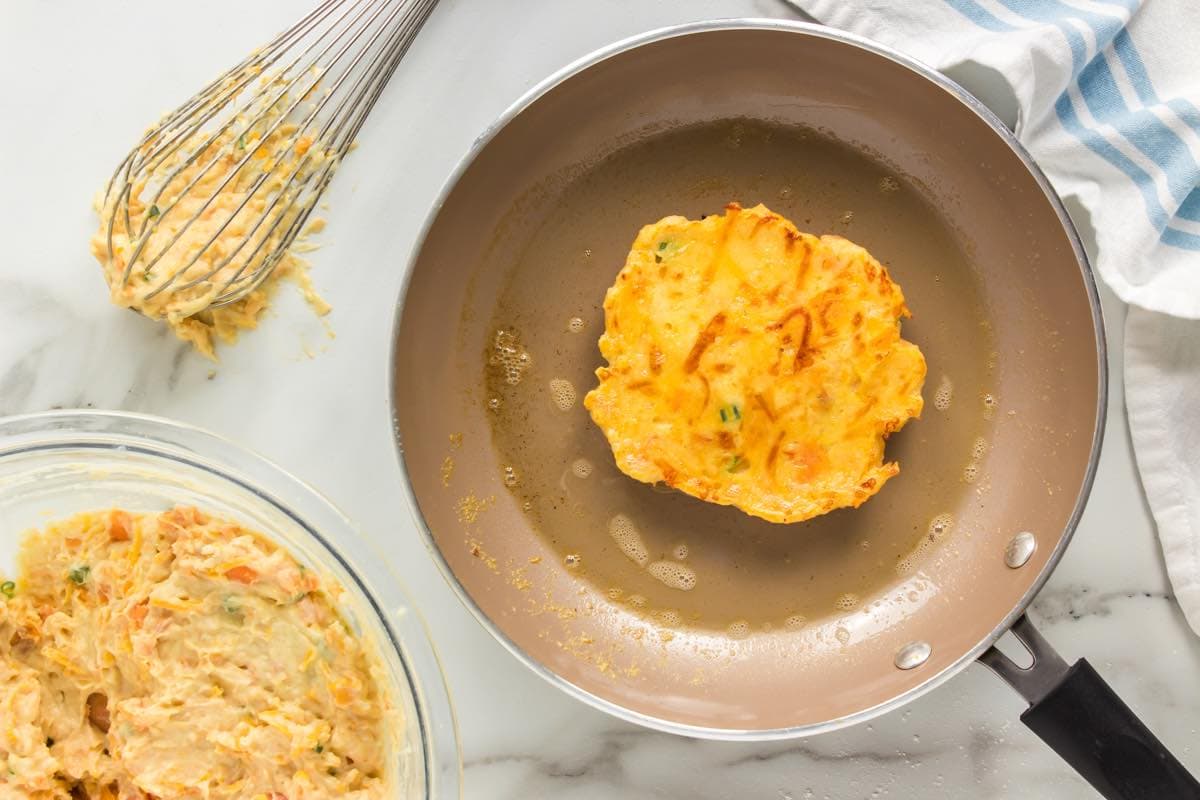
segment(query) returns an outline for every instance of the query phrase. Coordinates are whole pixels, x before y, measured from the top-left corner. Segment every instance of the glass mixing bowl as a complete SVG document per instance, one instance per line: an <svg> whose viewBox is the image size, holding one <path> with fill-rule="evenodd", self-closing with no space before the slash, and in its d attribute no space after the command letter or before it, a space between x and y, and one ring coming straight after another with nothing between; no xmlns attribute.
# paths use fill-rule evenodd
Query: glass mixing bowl
<svg viewBox="0 0 1200 800"><path fill-rule="evenodd" d="M400 799L461 797L461 769L455 723L443 674L423 621L382 558L343 515L313 489L266 460L210 433L159 418L113 412L63 411L0 419L0 564L10 576L21 533L82 511L116 506L136 511L158 512L177 504L191 504L261 532L284 547L309 568L321 571L346 588L340 607L350 625L371 643L381 659L395 705L403 712L403 730L394 733Z"/></svg>

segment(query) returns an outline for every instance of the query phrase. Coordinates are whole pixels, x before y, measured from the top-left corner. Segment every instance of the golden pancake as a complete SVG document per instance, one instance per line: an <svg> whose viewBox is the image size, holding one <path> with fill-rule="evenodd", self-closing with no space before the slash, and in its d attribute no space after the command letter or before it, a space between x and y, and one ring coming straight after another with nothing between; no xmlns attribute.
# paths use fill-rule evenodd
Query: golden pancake
<svg viewBox="0 0 1200 800"><path fill-rule="evenodd" d="M724 215L695 220L673 215L642 229L604 302L606 328L598 343L608 365L595 370L600 384L585 397L585 405L608 439L620 470L643 483L665 483L702 500L731 506L775 523L799 522L836 509L861 505L899 471L899 464L883 462L885 438L921 412L926 364L918 347L900 337L900 319L910 316L900 287L865 249L841 237L801 234L792 223L761 205L748 209L730 203Z"/></svg>

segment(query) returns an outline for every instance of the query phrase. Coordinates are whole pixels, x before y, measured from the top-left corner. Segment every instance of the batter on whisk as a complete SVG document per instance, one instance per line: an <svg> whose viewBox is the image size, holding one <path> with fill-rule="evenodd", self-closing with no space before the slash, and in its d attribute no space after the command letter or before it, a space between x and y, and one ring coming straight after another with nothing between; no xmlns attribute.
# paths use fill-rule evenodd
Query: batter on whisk
<svg viewBox="0 0 1200 800"><path fill-rule="evenodd" d="M240 330L255 327L275 283L285 276L297 281L319 315L330 307L314 293L298 253L308 248L301 239L322 225L309 215L436 0L372 0L366 4L329 0L252 54L154 125L120 163L96 204L102 222L90 245L102 266L114 303L164 322L206 356L214 358L214 339L233 342Z"/></svg>
<svg viewBox="0 0 1200 800"><path fill-rule="evenodd" d="M166 322L180 338L190 342L204 355L215 359L214 339L232 343L240 330L254 328L278 279L286 276L298 281L318 314L326 314L330 308L313 290L307 276L307 265L295 253L305 245L289 246L283 239L291 226L299 224L302 208L279 201L282 187L293 173L312 175L329 158L304 137L295 138L296 125L282 120L279 109L267 109L257 123L241 130L234 124L215 133L196 132L180 145L170 149L162 134L148 137L133 155L140 170L120 192L113 188L96 201L102 224L90 243L93 253L101 263L114 303ZM223 293L265 269L262 278L234 301L213 306ZM316 219L296 234L317 230L322 223Z"/></svg>

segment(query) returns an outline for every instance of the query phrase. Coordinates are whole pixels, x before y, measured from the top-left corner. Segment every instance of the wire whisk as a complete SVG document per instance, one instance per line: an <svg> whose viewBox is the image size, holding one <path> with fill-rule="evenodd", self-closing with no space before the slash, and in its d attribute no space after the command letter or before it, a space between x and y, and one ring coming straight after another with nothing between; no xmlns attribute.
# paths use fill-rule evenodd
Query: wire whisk
<svg viewBox="0 0 1200 800"><path fill-rule="evenodd" d="M103 264L114 301L150 316L175 321L238 302L259 287L285 259L364 122L437 0L326 0L296 24L234 66L153 126L117 167L100 202L101 228L92 246Z"/></svg>

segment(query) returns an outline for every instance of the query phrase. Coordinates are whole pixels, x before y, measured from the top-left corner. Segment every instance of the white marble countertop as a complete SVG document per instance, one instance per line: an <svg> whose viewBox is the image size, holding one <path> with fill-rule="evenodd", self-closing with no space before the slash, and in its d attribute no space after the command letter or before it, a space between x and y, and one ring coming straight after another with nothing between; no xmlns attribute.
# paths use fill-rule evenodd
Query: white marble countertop
<svg viewBox="0 0 1200 800"><path fill-rule="evenodd" d="M424 551L400 492L386 403L387 352L393 308L407 254L432 197L478 133L520 94L553 70L614 39L669 23L728 16L795 16L779 0L443 0L378 107L332 189L330 224L314 257L314 282L333 305L334 341L291 292L258 330L224 353L218 370L148 321L112 308L86 242L95 224L88 201L146 124L311 5L312 0L216 0L190 5L134 0L101 3L7 0L0 29L0 66L6 115L0 130L0 242L0 414L68 407L118 408L164 415L208 428L258 450L321 489L383 545L422 607L444 661L460 721L467 798L747 799L1093 797L1087 786L1016 720L1024 703L985 669L974 664L945 687L869 725L806 740L763 745L699 742L638 729L583 706L532 675L500 647L459 604ZM1105 294L1113 382L1108 433L1092 499L1073 544L1030 613L1067 659L1086 656L1192 770L1200 773L1200 648L1171 597L1151 519L1138 484L1124 415L1121 360L1124 307Z"/></svg>

